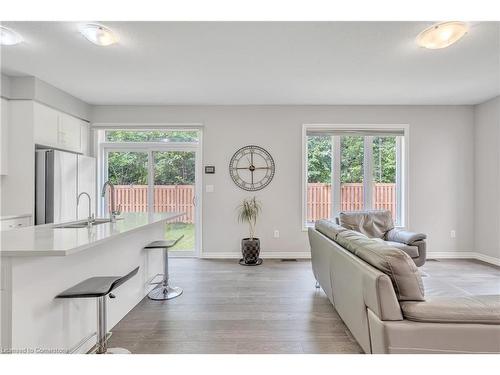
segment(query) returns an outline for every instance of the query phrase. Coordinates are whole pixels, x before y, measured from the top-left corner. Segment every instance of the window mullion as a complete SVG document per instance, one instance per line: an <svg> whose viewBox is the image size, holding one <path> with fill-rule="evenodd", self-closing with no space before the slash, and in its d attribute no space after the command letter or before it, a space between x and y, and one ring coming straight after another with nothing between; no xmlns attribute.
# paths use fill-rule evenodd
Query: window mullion
<svg viewBox="0 0 500 375"><path fill-rule="evenodd" d="M373 136L365 136L364 139L363 174L363 185L364 205L364 209L373 209L373 172L373 156L372 158L373 150Z"/></svg>
<svg viewBox="0 0 500 375"><path fill-rule="evenodd" d="M151 213L153 212L154 202L153 203L154 197L154 169L153 156L153 152L150 148L150 150L148 150L148 206L148 212Z"/></svg>
<svg viewBox="0 0 500 375"><path fill-rule="evenodd" d="M341 183L340 179L341 173L341 147L340 136L332 136L332 171L331 175L332 193L331 199L332 201L332 216L336 218L341 210Z"/></svg>
<svg viewBox="0 0 500 375"><path fill-rule="evenodd" d="M401 137L396 137L396 224L400 226L407 224L403 222L403 204L402 200L403 194L402 190L403 186L402 179L402 141Z"/></svg>

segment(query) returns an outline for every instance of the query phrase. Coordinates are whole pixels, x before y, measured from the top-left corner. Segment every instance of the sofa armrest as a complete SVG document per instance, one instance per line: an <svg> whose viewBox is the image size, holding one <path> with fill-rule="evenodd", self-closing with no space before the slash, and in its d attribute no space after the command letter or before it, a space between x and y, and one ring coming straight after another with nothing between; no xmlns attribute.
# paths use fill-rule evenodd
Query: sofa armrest
<svg viewBox="0 0 500 375"><path fill-rule="evenodd" d="M394 228L386 233L386 241L392 241L402 243L410 245L417 241L426 240L426 234L412 232L401 229Z"/></svg>

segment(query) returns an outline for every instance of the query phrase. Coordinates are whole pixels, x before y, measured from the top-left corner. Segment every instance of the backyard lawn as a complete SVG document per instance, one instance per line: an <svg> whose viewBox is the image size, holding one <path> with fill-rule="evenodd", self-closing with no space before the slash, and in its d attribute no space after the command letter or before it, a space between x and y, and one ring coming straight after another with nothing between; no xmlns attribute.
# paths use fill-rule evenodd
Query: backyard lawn
<svg viewBox="0 0 500 375"><path fill-rule="evenodd" d="M194 224L184 223L171 223L166 225L166 239L173 240L179 238L182 234L184 237L177 245L172 248L172 250L195 250L195 231Z"/></svg>

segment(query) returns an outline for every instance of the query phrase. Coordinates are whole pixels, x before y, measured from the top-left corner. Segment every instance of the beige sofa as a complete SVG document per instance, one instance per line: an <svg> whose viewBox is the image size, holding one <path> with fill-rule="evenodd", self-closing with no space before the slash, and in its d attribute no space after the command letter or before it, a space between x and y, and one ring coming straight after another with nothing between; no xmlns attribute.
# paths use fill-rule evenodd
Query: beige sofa
<svg viewBox="0 0 500 375"><path fill-rule="evenodd" d="M316 279L355 338L366 353L500 353L500 296L481 296L461 298L426 298L418 270L407 254L398 249L384 245L359 233L348 230L329 221L321 221L316 224L316 229L309 228L309 239L311 248L313 273Z"/></svg>
<svg viewBox="0 0 500 375"><path fill-rule="evenodd" d="M426 260L426 234L413 232L398 228L395 228L393 221L391 212L386 210L365 210L367 211L341 212L336 220L336 223L348 229L356 231L389 245L400 249L407 253L413 260L418 267L422 266Z"/></svg>

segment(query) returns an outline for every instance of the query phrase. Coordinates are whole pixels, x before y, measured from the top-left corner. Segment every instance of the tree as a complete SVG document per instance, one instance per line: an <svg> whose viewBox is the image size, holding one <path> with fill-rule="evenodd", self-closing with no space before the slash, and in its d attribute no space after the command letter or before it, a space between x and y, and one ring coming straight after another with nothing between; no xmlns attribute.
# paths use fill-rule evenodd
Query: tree
<svg viewBox="0 0 500 375"><path fill-rule="evenodd" d="M193 152L175 151L160 151L154 153L154 183L160 185L185 185L194 184L195 178L195 160ZM148 185L148 154L143 151L131 151L129 152L110 152L108 155L108 178L113 184L120 185ZM197 141L198 135L196 131L143 131L113 130L111 131L106 131L106 141L111 142L170 142L174 141L181 142Z"/></svg>
<svg viewBox="0 0 500 375"><path fill-rule="evenodd" d="M330 136L309 136L307 141L308 143L308 183L331 183L332 153L332 142ZM341 183L362 183L364 171L364 136L342 136L340 141L341 151ZM394 183L396 174L396 137L390 136L386 137L374 137L372 145L373 169L373 178L375 182L382 183Z"/></svg>
<svg viewBox="0 0 500 375"><path fill-rule="evenodd" d="M308 143L308 183L331 183L331 165L332 157L331 152L332 146L331 141L331 137L327 136L310 136L307 141Z"/></svg>

